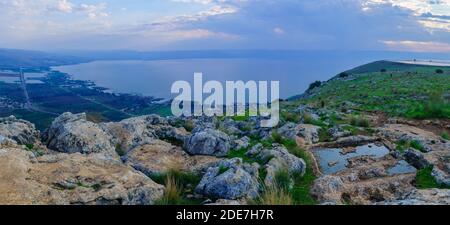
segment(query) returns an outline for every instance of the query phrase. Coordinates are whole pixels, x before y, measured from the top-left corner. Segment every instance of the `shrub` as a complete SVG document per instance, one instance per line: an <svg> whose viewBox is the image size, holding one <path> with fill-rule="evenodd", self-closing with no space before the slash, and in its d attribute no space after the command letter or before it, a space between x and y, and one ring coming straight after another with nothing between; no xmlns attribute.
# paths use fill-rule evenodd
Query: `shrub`
<svg viewBox="0 0 450 225"><path fill-rule="evenodd" d="M387 71L387 69L384 69L384 68L379 71L382 73L388 72Z"/></svg>
<svg viewBox="0 0 450 225"><path fill-rule="evenodd" d="M436 69L435 73L436 72L438 74L442 74L445 72L441 69Z"/></svg>

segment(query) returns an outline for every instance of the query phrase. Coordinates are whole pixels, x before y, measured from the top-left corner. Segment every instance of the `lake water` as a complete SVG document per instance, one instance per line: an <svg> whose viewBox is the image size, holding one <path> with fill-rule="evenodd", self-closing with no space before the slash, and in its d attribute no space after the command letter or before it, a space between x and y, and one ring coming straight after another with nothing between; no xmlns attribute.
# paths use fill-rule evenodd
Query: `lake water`
<svg viewBox="0 0 450 225"><path fill-rule="evenodd" d="M312 59L302 59L298 58L292 59L194 59L172 60L138 61L98 61L82 64L56 67L52 69L70 74L75 79L94 81L99 86L107 88L120 93L133 93L164 98L175 97L170 94L171 84L178 80L185 80L192 83L194 72L202 72L204 81L217 80L223 83L228 80L234 81L239 80L247 81L251 80L260 81L280 81L280 94L282 98L287 98L304 92L311 83L317 80L327 80L339 73L368 61L367 59L341 58L337 57L333 60L316 58Z"/></svg>

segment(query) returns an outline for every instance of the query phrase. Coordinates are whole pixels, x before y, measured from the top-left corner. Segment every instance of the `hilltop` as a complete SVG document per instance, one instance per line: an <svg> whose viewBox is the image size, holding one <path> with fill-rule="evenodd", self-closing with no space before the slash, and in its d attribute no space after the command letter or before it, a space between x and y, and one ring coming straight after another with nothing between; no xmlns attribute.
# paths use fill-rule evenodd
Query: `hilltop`
<svg viewBox="0 0 450 225"><path fill-rule="evenodd" d="M364 112L385 113L389 116L398 116L417 119L437 118L450 119L450 67L445 67L418 65L386 61L377 61L341 73L326 82L317 82L311 85L304 95L294 97L291 99L294 104L306 104L314 106L340 110L352 110L356 113L360 111Z"/></svg>

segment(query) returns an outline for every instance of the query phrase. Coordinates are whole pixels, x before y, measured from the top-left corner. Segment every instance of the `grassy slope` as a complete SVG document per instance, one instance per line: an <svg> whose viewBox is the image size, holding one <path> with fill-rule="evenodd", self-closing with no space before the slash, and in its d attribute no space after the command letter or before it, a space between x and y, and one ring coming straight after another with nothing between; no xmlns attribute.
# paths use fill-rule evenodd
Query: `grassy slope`
<svg viewBox="0 0 450 225"><path fill-rule="evenodd" d="M345 79L332 79L320 87L312 90L313 95L307 99L298 100L299 102L319 106L323 104L327 107L336 108L344 102L348 101L358 104L353 109L370 112L377 111L385 112L392 116L402 116L412 118L450 118L450 106L448 97L450 94L450 67L419 66L380 61L353 69L346 72L350 75ZM444 73L435 73L439 68ZM380 72L383 68L387 72Z"/></svg>

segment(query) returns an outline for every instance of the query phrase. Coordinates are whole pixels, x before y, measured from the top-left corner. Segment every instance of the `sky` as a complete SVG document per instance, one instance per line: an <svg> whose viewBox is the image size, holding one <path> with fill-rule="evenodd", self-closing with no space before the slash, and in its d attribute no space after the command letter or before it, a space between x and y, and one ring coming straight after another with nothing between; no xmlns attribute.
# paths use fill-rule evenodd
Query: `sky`
<svg viewBox="0 0 450 225"><path fill-rule="evenodd" d="M426 52L450 52L450 0L126 0L0 0L0 48L12 48L46 50L70 50L74 49L89 50L138 50L142 51L163 50L250 49L292 49L323 50L384 50Z"/></svg>

